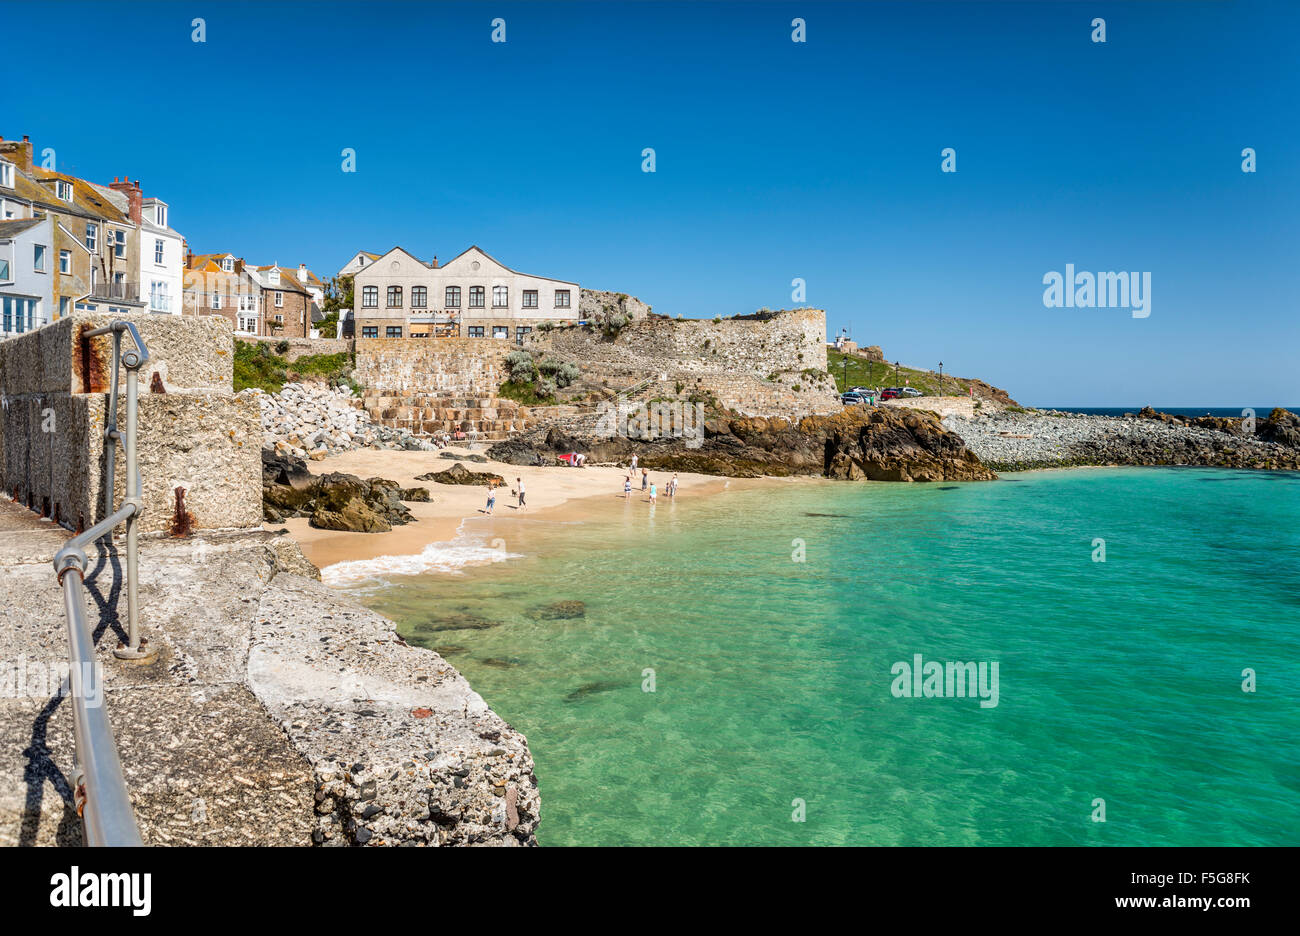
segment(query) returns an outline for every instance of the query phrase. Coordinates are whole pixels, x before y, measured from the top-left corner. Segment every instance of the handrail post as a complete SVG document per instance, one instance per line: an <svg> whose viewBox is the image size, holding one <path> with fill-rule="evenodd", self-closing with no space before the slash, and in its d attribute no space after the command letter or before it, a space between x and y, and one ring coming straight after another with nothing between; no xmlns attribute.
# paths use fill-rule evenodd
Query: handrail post
<svg viewBox="0 0 1300 936"><path fill-rule="evenodd" d="M126 520L128 643L124 646L119 646L114 652L118 658L140 661L151 661L157 654L145 646L148 642L140 635L138 605L138 519L143 510L142 485L138 472L137 449L138 407L138 373L144 359L138 349L122 354L122 363L127 372L126 429L124 444L127 495L122 505L135 507Z"/></svg>

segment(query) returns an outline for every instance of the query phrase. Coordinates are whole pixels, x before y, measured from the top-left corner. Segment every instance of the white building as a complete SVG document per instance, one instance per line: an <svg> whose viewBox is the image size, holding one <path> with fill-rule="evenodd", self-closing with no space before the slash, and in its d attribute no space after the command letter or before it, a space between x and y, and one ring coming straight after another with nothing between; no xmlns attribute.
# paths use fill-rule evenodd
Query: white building
<svg viewBox="0 0 1300 936"><path fill-rule="evenodd" d="M512 340L518 343L542 321L579 320L580 289L578 283L513 271L474 245L440 267L436 257L426 264L398 246L353 273L355 330L358 338L413 338L453 336Z"/></svg>

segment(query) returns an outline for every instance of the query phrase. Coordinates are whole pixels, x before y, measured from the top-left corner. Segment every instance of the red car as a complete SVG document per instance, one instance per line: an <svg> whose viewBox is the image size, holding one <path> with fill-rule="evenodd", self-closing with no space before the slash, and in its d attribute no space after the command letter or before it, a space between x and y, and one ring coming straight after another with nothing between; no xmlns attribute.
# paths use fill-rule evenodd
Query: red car
<svg viewBox="0 0 1300 936"><path fill-rule="evenodd" d="M899 390L890 388L883 390L880 397L882 401L899 398L901 394Z"/></svg>

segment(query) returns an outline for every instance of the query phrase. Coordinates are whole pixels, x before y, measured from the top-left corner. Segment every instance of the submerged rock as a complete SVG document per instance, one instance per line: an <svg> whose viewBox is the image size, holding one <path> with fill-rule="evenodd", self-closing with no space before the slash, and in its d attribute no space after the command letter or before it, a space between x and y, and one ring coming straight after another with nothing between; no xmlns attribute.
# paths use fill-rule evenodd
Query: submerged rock
<svg viewBox="0 0 1300 936"><path fill-rule="evenodd" d="M585 617L586 606L584 602L576 600L565 600L529 609L528 616L538 620L558 620L573 619Z"/></svg>

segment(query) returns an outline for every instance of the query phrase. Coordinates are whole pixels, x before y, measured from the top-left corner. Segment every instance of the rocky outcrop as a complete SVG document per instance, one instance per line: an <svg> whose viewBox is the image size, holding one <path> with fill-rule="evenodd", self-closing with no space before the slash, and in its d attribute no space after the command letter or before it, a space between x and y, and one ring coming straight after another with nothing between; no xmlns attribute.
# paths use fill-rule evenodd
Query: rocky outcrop
<svg viewBox="0 0 1300 936"><path fill-rule="evenodd" d="M612 325L645 319L651 313L651 306L628 294L602 290L584 289L580 291L579 310L581 319L601 326Z"/></svg>
<svg viewBox="0 0 1300 936"><path fill-rule="evenodd" d="M1300 419L1285 409L1275 409L1266 420L1256 422L1253 433L1245 420L1214 417L1189 418L1159 412L1147 406L1137 414L1115 417L1049 411L1009 412L972 418L947 420L984 462L998 470L1014 470L1092 465L1175 465L1277 470L1300 470Z"/></svg>
<svg viewBox="0 0 1300 936"><path fill-rule="evenodd" d="M357 532L387 532L395 526L416 520L402 500L428 500L427 489L402 489L396 482L380 478L361 479L353 475L337 472L316 476L310 474L301 460L263 448L263 515L267 522L280 522L290 517L309 517L312 526L323 529Z"/></svg>
<svg viewBox="0 0 1300 936"><path fill-rule="evenodd" d="M443 484L466 485L503 485L506 481L499 475L488 472L471 472L458 462L449 468L439 472L431 472L417 476L417 480L423 480Z"/></svg>
<svg viewBox="0 0 1300 936"><path fill-rule="evenodd" d="M782 418L740 417L705 420L703 438L695 448L683 438L644 442L621 437L574 436L555 428L500 443L488 451L491 458L513 464L551 464L559 453L582 451L593 462L626 462L635 451L640 464L648 468L739 477L813 475L851 480L928 481L992 480L997 476L965 447L963 440L940 423L938 417L928 412L851 407L829 416L808 416L795 423Z"/></svg>

